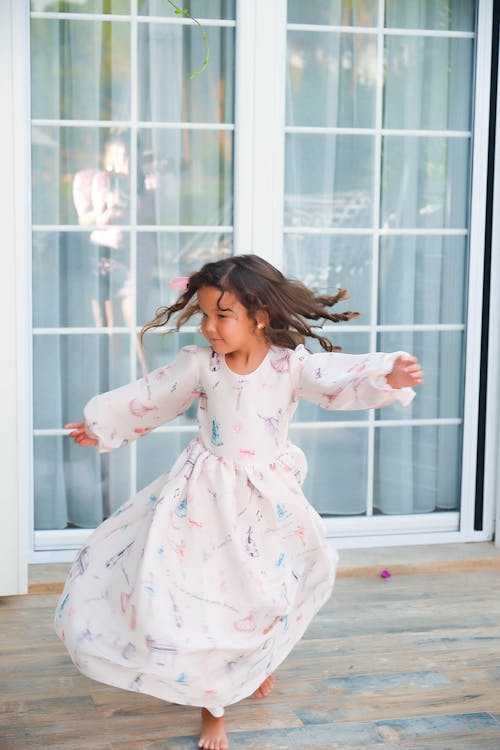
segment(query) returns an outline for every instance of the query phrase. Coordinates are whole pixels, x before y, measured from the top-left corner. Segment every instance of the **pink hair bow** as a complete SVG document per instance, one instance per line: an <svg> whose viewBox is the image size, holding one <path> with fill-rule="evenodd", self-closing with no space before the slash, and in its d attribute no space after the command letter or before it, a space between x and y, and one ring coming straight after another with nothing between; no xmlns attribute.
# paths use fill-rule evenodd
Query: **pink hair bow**
<svg viewBox="0 0 500 750"><path fill-rule="evenodd" d="M172 290L177 291L187 291L189 284L189 277L175 277L169 282L169 286Z"/></svg>

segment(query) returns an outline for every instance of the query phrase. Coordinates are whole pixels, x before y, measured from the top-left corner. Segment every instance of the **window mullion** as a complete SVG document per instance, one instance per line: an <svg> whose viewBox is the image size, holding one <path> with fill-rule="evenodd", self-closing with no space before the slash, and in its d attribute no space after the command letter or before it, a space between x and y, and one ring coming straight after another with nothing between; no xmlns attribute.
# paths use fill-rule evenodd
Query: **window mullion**
<svg viewBox="0 0 500 750"><path fill-rule="evenodd" d="M254 252L263 256L279 267L282 261L283 229L285 92L286 72L286 0L255 0L252 4L241 0L237 4L237 90L236 113L235 190L235 252Z"/></svg>

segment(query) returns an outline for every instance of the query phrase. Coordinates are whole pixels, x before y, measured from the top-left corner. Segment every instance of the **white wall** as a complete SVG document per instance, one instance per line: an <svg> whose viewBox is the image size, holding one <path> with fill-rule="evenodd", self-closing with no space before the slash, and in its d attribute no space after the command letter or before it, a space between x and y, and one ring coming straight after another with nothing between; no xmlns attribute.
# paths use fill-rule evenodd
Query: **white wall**
<svg viewBox="0 0 500 750"><path fill-rule="evenodd" d="M2 104L2 115L0 119L0 163L2 167L2 179L0 183L0 225L2 229L2 272L0 276L0 319L2 323L2 361L0 369L0 392L2 396L0 442L0 595L24 593L27 587L27 562L29 482L29 414L30 410L28 336L29 324L29 278L27 264L29 241L29 168L28 88L26 46L28 23L28 4L9 0L4 0L0 5L0 48L2 52L2 64L0 68L0 100Z"/></svg>

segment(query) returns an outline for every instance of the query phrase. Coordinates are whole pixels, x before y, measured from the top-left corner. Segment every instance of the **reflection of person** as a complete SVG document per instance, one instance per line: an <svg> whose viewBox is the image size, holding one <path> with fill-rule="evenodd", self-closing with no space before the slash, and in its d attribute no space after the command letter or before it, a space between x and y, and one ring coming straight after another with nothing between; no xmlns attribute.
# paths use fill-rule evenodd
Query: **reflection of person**
<svg viewBox="0 0 500 750"><path fill-rule="evenodd" d="M423 382L418 361L406 353L350 355L333 352L331 343L313 330L308 320L349 320L354 313L333 314L328 308L345 295L317 296L299 282L287 279L263 259L248 254L210 263L189 277L188 286L173 305L162 309L143 331L163 326L178 312L177 325L185 323L196 311L202 314L201 329L210 346L186 346L174 361L134 383L93 398L85 407L85 422L67 425L75 442L108 451L125 444L176 417L198 398L199 436L193 439L169 472L160 476L95 530L85 548L85 571L80 558L72 568L56 613L55 625L77 666L89 677L120 687L150 694L172 702L203 707L199 748L228 748L222 708L251 695L266 697L273 687L273 674L332 592L336 562L326 541L322 521L300 490L307 464L301 451L287 441L287 428L299 397L329 409L367 409L413 400L412 386ZM317 339L327 351L311 355L302 344L306 335Z"/></svg>
<svg viewBox="0 0 500 750"><path fill-rule="evenodd" d="M125 145L120 139L114 138L106 143L104 151L104 170L85 169L76 173L73 182L73 199L80 225L99 227L90 233L90 242L99 248L99 256L97 272L99 278L97 295L92 300L92 310L95 323L98 327L106 326L113 327L114 319L112 300L111 279L119 275L119 287L117 295L121 300L123 316L126 321L129 315L131 291L129 270L120 255L123 250L123 233L116 224L123 223L126 201L123 181L128 179L128 160Z"/></svg>
<svg viewBox="0 0 500 750"><path fill-rule="evenodd" d="M128 200L129 161L125 143L118 135L107 140L104 149L103 170L86 169L76 173L73 182L73 199L80 226L97 227L90 233L90 242L99 248L99 257L96 271L98 278L96 295L91 302L95 326L113 328L116 322L113 303L116 298L119 302L119 309L124 323L131 332L133 341L137 342L134 324L134 294L133 281L127 259L123 258L124 252L124 235L119 225L125 223ZM142 351L136 346L143 373L148 372Z"/></svg>

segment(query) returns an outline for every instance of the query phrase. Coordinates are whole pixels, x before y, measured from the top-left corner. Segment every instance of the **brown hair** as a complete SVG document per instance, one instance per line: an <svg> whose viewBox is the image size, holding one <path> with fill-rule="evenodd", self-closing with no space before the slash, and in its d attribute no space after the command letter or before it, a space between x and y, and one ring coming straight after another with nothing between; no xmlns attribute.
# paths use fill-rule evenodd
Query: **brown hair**
<svg viewBox="0 0 500 750"><path fill-rule="evenodd" d="M322 321L316 328L321 328L325 320L336 322L347 321L359 315L354 312L331 313L328 308L347 298L347 292L341 288L335 295L317 295L299 280L288 278L268 262L254 254L237 255L207 264L189 277L187 290L171 306L158 308L154 319L145 324L141 332L141 343L147 331L165 326L175 314L179 312L174 330L179 330L192 316L200 311L196 296L199 289L209 286L218 288L222 294L227 291L232 292L247 310L251 318L259 311L266 311L270 321L263 330L267 340L272 344L293 349L308 337L316 339L326 351L338 351L341 347L334 346L330 340L314 331L308 321Z"/></svg>

